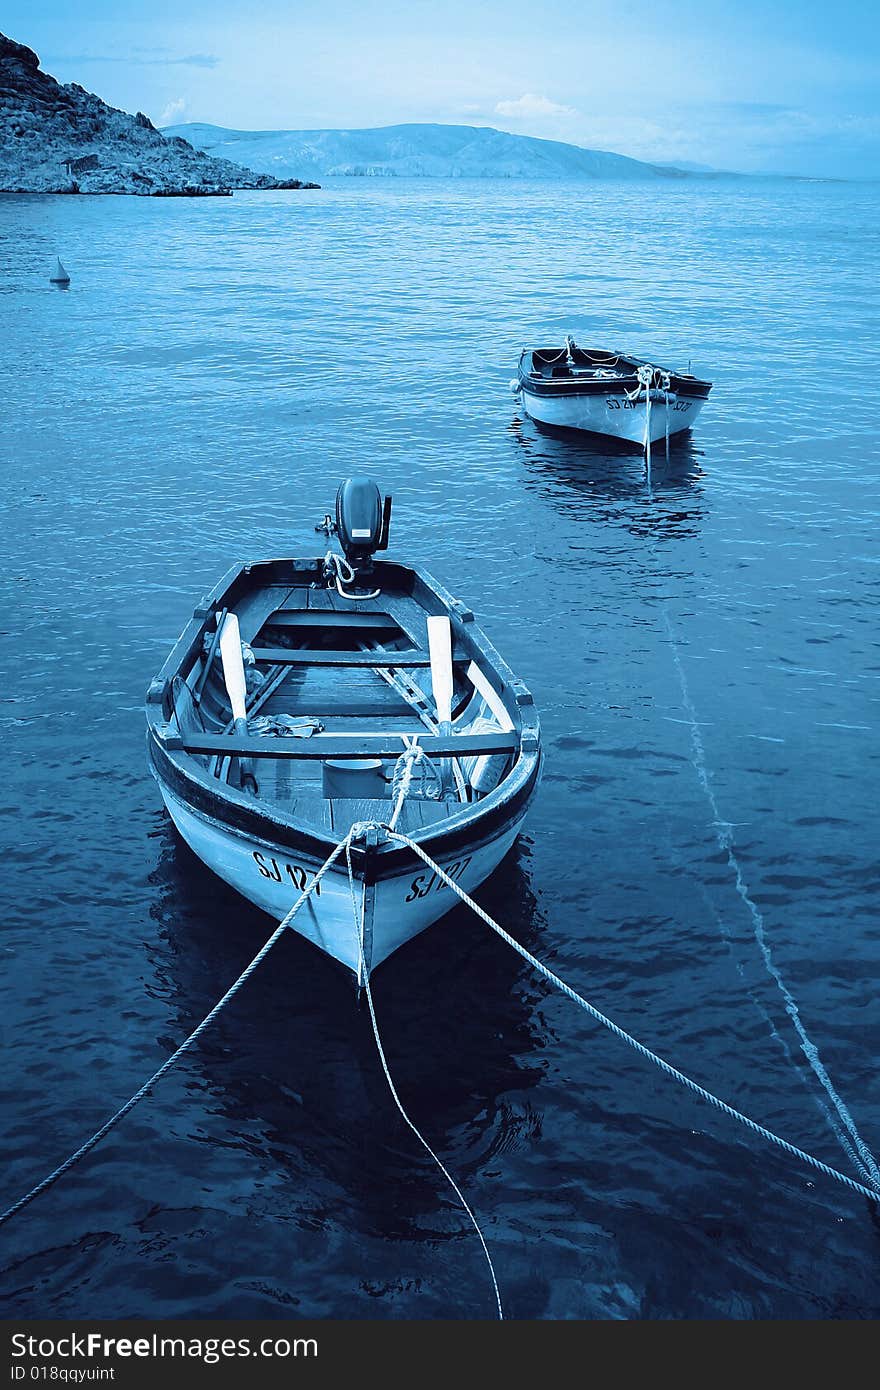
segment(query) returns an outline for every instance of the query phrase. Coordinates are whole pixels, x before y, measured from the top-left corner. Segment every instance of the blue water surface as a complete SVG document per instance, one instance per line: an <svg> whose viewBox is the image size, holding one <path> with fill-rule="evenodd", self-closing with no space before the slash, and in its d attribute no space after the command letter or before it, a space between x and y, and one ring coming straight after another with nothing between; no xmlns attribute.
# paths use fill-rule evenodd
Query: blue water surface
<svg viewBox="0 0 880 1390"><path fill-rule="evenodd" d="M314 552L314 529L344 475L368 470L395 496L393 555L426 567L470 604L509 662L531 687L543 718L547 767L524 837L479 897L504 925L608 1014L686 1072L782 1135L858 1177L829 1120L841 1122L802 1049L791 1005L865 1145L880 1150L877 868L878 495L880 192L870 185L706 181L649 186L357 180L312 193L253 193L208 200L5 196L0 201L2 636L3 1194L12 1201L99 1126L201 1019L270 932L271 923L205 870L173 833L144 760L143 693L198 598L235 559ZM463 908L384 964L373 979L377 1013L400 1096L468 1194L493 1253L507 1313L516 1318L859 1318L880 1315L880 1227L865 1201L768 1148L654 1070L547 985ZM490 1317L493 1293L476 1236L450 1191L396 1113L349 977L292 933L179 1069L81 1166L1 1232L0 1287L8 1314L50 1317ZM538 433L507 389L521 346L564 334L706 374L716 385L691 441L655 458L651 488L640 460ZM73 277L66 293L47 283L58 253Z"/></svg>

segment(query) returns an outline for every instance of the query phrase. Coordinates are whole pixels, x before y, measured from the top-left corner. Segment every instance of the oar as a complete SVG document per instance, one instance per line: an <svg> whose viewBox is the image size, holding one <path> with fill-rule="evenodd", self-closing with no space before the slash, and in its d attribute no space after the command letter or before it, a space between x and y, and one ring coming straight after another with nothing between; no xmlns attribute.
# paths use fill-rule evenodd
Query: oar
<svg viewBox="0 0 880 1390"><path fill-rule="evenodd" d="M452 716L453 680L451 623L447 616L428 616L427 623L432 689L439 723L444 734L448 734L451 722Z"/></svg>
<svg viewBox="0 0 880 1390"><path fill-rule="evenodd" d="M219 642L225 685L231 703L235 732L247 736L246 682L238 618L234 612L229 612L224 619ZM251 761L241 758L238 762L239 779L241 787L256 794L258 789Z"/></svg>
<svg viewBox="0 0 880 1390"><path fill-rule="evenodd" d="M453 692L452 637L450 619L444 615L427 617L427 623L432 689L440 732L443 736L451 734ZM439 765L444 784L449 780L450 760L443 759Z"/></svg>

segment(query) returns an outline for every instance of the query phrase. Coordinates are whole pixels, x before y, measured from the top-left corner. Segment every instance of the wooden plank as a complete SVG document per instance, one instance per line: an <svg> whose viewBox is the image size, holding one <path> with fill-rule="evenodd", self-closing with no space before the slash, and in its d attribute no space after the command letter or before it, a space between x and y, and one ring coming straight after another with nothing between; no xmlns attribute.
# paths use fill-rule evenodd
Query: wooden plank
<svg viewBox="0 0 880 1390"><path fill-rule="evenodd" d="M461 810L462 802L454 797L448 797L441 801L418 798L408 798L404 802L397 828L406 833L439 823Z"/></svg>
<svg viewBox="0 0 880 1390"><path fill-rule="evenodd" d="M255 639L264 625L283 603L290 593L290 585L283 588L279 586L269 586L255 589L244 594L232 605L232 609L237 615L243 640L250 642Z"/></svg>
<svg viewBox="0 0 880 1390"><path fill-rule="evenodd" d="M353 720L362 721L382 719L391 721L390 726L395 734L399 732L410 711L402 701L390 700L384 704L379 699L353 698L344 706L335 709L329 708L326 704L318 705L303 701L295 696L280 698L278 702L270 701L264 712L268 714L284 714L296 717L307 717L319 709L321 722L326 726L328 720L334 719L350 726ZM420 733L420 727L413 719L413 727L409 731L414 735ZM386 694L384 688L380 688L380 694Z"/></svg>
<svg viewBox="0 0 880 1390"><path fill-rule="evenodd" d="M273 758L281 757L314 760L333 758L397 758L404 750L404 738L411 739L415 735L390 733L369 735L359 732L314 735L305 739L286 737L246 737L238 735L204 734L169 735L160 741L165 748L201 754L219 754ZM518 741L515 734L491 731L483 734L440 736L417 735L418 743L431 757L454 757L516 751Z"/></svg>
<svg viewBox="0 0 880 1390"><path fill-rule="evenodd" d="M436 732L437 726L432 703L424 690L408 676L385 664L377 665L377 673L402 700L415 711L420 720L431 733Z"/></svg>
<svg viewBox="0 0 880 1390"><path fill-rule="evenodd" d="M383 591L380 598L369 603L352 604L340 598L333 589L327 594L336 619L345 619L346 612L354 617L365 620L364 626L373 625L372 603L381 604L383 615L406 635L414 647L418 648L423 645L425 638L424 620L425 616L424 610L410 598L392 590ZM381 580L381 573L376 578Z"/></svg>
<svg viewBox="0 0 880 1390"><path fill-rule="evenodd" d="M309 606L309 586L297 586L287 592L272 617L272 621L297 621L305 617Z"/></svg>
<svg viewBox="0 0 880 1390"><path fill-rule="evenodd" d="M308 610L317 612L323 614L325 622L327 613L332 612L332 605L327 590L323 588L314 589L310 588L308 591Z"/></svg>
<svg viewBox="0 0 880 1390"><path fill-rule="evenodd" d="M391 652L387 650L343 651L324 649L293 649L278 647L253 646L252 650L257 661L275 664L352 667L429 667L430 661L428 653L421 651L409 651ZM465 656L461 655L457 658L463 660Z"/></svg>
<svg viewBox="0 0 880 1390"><path fill-rule="evenodd" d="M375 603L376 599L344 599L337 591L334 585L327 588L326 593L331 609L336 613L369 613L370 609L364 605ZM358 576L357 583L361 586L365 586L371 582L363 576ZM375 585L370 585L371 589L375 589Z"/></svg>
<svg viewBox="0 0 880 1390"><path fill-rule="evenodd" d="M184 680L179 676L175 676L172 681L172 693L174 712L180 728L189 732L204 732L204 724L200 716L193 692Z"/></svg>
<svg viewBox="0 0 880 1390"><path fill-rule="evenodd" d="M390 617L409 638L417 649L425 643L427 631L426 623L427 613L412 597L399 594L383 595L384 605Z"/></svg>
<svg viewBox="0 0 880 1390"><path fill-rule="evenodd" d="M276 611L271 617L271 626L280 626L300 628L331 627L364 627L397 630L398 623L387 613L370 613L362 611L344 611L332 610L329 606L322 608L314 607L298 610L285 609Z"/></svg>

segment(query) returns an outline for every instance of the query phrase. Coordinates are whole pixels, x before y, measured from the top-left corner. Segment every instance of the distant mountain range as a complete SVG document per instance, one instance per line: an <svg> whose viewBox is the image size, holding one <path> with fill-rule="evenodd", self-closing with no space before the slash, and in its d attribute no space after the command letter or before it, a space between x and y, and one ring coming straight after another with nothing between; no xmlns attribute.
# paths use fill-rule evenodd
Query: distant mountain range
<svg viewBox="0 0 880 1390"><path fill-rule="evenodd" d="M661 161L661 168L674 168L684 172L691 173L713 175L732 175L732 171L720 170L713 166L685 160L677 161Z"/></svg>
<svg viewBox="0 0 880 1390"><path fill-rule="evenodd" d="M164 128L165 135L182 137L198 149L276 177L381 176L455 178L678 180L699 176L694 170L642 162L622 155L480 127L427 124L408 124L361 130L239 131L206 124L183 124Z"/></svg>

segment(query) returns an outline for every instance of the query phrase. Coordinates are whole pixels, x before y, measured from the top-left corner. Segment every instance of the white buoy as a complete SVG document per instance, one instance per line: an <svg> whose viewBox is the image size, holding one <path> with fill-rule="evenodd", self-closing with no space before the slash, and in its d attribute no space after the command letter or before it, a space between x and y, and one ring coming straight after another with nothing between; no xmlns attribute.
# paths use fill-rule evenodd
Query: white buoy
<svg viewBox="0 0 880 1390"><path fill-rule="evenodd" d="M50 277L50 283L57 284L70 284L70 276L60 260L60 258L57 258L57 264L55 272Z"/></svg>

